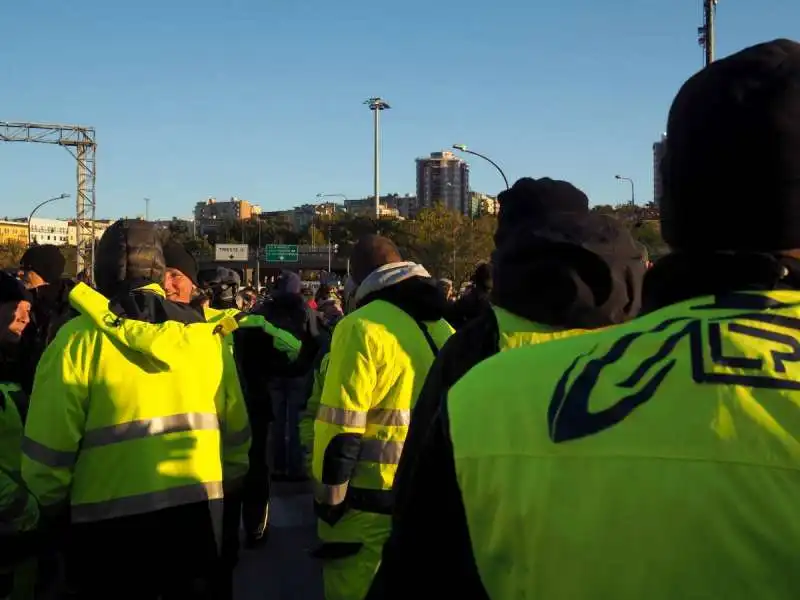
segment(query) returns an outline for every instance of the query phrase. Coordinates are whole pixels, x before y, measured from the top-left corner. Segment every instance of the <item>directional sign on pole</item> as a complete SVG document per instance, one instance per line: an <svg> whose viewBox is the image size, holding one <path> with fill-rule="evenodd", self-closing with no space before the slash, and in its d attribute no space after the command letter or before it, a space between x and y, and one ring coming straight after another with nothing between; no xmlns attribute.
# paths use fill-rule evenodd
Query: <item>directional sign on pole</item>
<svg viewBox="0 0 800 600"><path fill-rule="evenodd" d="M217 244L215 247L215 257L216 261L248 261L248 246L245 244Z"/></svg>
<svg viewBox="0 0 800 600"><path fill-rule="evenodd" d="M297 245L267 245L265 249L265 260L268 262L275 262L279 263L290 262L299 262L299 253Z"/></svg>

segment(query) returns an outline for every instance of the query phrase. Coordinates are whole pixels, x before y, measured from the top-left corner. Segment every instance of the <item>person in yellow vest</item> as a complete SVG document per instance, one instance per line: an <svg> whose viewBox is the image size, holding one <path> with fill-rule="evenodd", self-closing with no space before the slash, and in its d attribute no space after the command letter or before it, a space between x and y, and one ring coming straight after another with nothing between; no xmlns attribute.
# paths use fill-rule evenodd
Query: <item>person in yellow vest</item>
<svg viewBox="0 0 800 600"><path fill-rule="evenodd" d="M647 272L643 290L643 315L631 322L594 333L501 353L471 369L453 388L421 456L408 516L391 532L397 549L383 564L394 585L383 589L379 599L450 596L458 599L567 598L571 600L708 598L794 600L800 588L800 571L796 568L800 531L796 507L800 481L800 239L800 43L778 40L749 48L711 64L685 83L672 103L667 126L667 152L660 167L665 186L660 208L662 233L673 252Z"/></svg>
<svg viewBox="0 0 800 600"><path fill-rule="evenodd" d="M137 334L113 337L85 313L64 325L43 356L36 375L23 442L22 478L40 503L43 516L51 521L66 518L71 522L68 555L69 578L79 598L88 598L119 598L216 598L223 493L239 487L247 470L250 429L232 355L224 350L221 335L209 335L190 343L165 335L151 335L146 327ZM112 225L99 241L95 271L98 291L110 299L106 307L123 319L153 324L203 322L166 300L163 289L164 259L156 226L143 221L121 220ZM71 292L70 302L80 310L82 297L94 291L81 284Z"/></svg>
<svg viewBox="0 0 800 600"><path fill-rule="evenodd" d="M404 261L393 242L381 236L370 235L358 240L351 255L352 276L359 285L354 297L358 308L339 322L334 331L320 403L314 427L312 470L315 483L315 504L322 544L313 554L322 561L326 600L361 600L365 595L379 563L381 548L389 532L392 507L391 489L413 407L425 376L438 351L454 330L443 320L444 300L427 271L420 265Z"/></svg>
<svg viewBox="0 0 800 600"><path fill-rule="evenodd" d="M28 492L20 478L21 447L24 424L28 408L28 398L21 386L22 375L18 358L19 344L23 332L30 322L32 296L18 279L5 273L0 273L0 599L33 599L34 572L35 564L31 559L38 549L39 535L39 509L35 497Z"/></svg>
<svg viewBox="0 0 800 600"><path fill-rule="evenodd" d="M451 387L476 364L502 351L569 337L602 327L622 323L636 316L640 307L641 282L645 271L639 247L623 224L610 217L589 212L587 196L568 182L549 179L523 178L499 195L500 209L493 256L493 283L490 309L463 326L445 344L428 374L419 399L414 408L411 425L395 480L395 519L403 520L405 511L404 501L419 457L419 451ZM375 586L392 584L381 572L376 578ZM383 552L394 551L389 543Z"/></svg>
<svg viewBox="0 0 800 600"><path fill-rule="evenodd" d="M307 405L300 420L299 427L300 441L303 448L305 469L308 475L312 476L312 465L314 430L314 424L322 397L322 393L329 360L330 345L329 340L323 339L319 350L311 369ZM352 299L357 287L352 278L348 276L342 291L342 303L345 314L351 312L354 307ZM334 329L339 320L329 325Z"/></svg>
<svg viewBox="0 0 800 600"><path fill-rule="evenodd" d="M226 594L220 596L217 600L223 600L231 594L233 571L238 563L240 544L240 523L245 527L245 544L252 547L266 541L269 518L270 485L266 451L269 416L268 376L287 370L298 357L302 344L292 334L274 326L261 315L245 314L237 308L214 308L209 304L197 306L193 301L198 293L198 269L196 260L181 244L173 240L166 240L164 244L165 271L164 288L168 298L189 310L197 310L208 323L219 323L228 318L234 318L241 329L224 338L224 345L236 358L252 431L248 472L241 490L228 496L224 510L223 557Z"/></svg>

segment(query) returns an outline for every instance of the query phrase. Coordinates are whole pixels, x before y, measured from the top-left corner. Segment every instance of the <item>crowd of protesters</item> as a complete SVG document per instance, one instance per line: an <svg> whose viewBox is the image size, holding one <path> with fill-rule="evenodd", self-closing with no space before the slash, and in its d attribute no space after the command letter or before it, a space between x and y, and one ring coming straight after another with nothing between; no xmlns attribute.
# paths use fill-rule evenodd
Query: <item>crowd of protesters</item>
<svg viewBox="0 0 800 600"><path fill-rule="evenodd" d="M800 417L800 44L778 39L721 59L686 81L671 106L663 164L662 233L672 252L653 263L622 222L590 210L587 194L565 180L522 178L502 193L491 261L478 265L466 291L456 295L452 281L436 279L386 237L366 235L354 245L344 286L322 284L311 297L297 272L283 271L268 291L242 286L240 276L224 268L201 274L193 257L144 220L120 220L104 233L97 250L94 285L61 279L65 262L55 246L34 246L25 253L17 272L0 276L0 598L230 599L241 546L255 549L268 542L272 482L305 482L312 488L319 543L307 553L321 566L326 600L543 598L571 600L709 598L794 600L800 585L795 563L800 534L795 513Z"/></svg>

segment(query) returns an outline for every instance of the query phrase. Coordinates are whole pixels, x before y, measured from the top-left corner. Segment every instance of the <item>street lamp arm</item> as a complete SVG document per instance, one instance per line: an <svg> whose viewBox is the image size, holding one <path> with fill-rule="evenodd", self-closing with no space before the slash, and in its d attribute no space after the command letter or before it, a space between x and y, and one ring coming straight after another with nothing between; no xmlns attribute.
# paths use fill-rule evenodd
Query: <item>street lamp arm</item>
<svg viewBox="0 0 800 600"><path fill-rule="evenodd" d="M31 245L31 223L32 219L37 211L44 206L52 202L70 197L71 196L65 193L55 197L51 198L44 201L35 206L32 210L29 215L28 224L28 244Z"/></svg>
<svg viewBox="0 0 800 600"><path fill-rule="evenodd" d="M503 170L497 163L487 156L469 149L465 147L457 147L460 151L477 156L485 160L491 164L499 173L503 179L507 190L510 188L509 182Z"/></svg>

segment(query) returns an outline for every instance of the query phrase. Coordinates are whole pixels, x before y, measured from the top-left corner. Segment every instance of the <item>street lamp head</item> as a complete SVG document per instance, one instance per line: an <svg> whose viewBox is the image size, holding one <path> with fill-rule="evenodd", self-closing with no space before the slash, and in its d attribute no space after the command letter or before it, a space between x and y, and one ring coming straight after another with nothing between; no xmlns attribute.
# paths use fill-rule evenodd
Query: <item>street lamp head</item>
<svg viewBox="0 0 800 600"><path fill-rule="evenodd" d="M467 146L464 144L454 144L453 143L452 148L463 152L466 151L467 151Z"/></svg>
<svg viewBox="0 0 800 600"><path fill-rule="evenodd" d="M316 196L317 198L321 198L325 196L325 194L321 193L317 193Z"/></svg>
<svg viewBox="0 0 800 600"><path fill-rule="evenodd" d="M618 179L619 180L624 178L622 176L617 174L616 176L615 174L615 179Z"/></svg>
<svg viewBox="0 0 800 600"><path fill-rule="evenodd" d="M392 107L385 100L379 97L373 97L364 101L363 104L367 105L370 109L374 111L390 109Z"/></svg>

